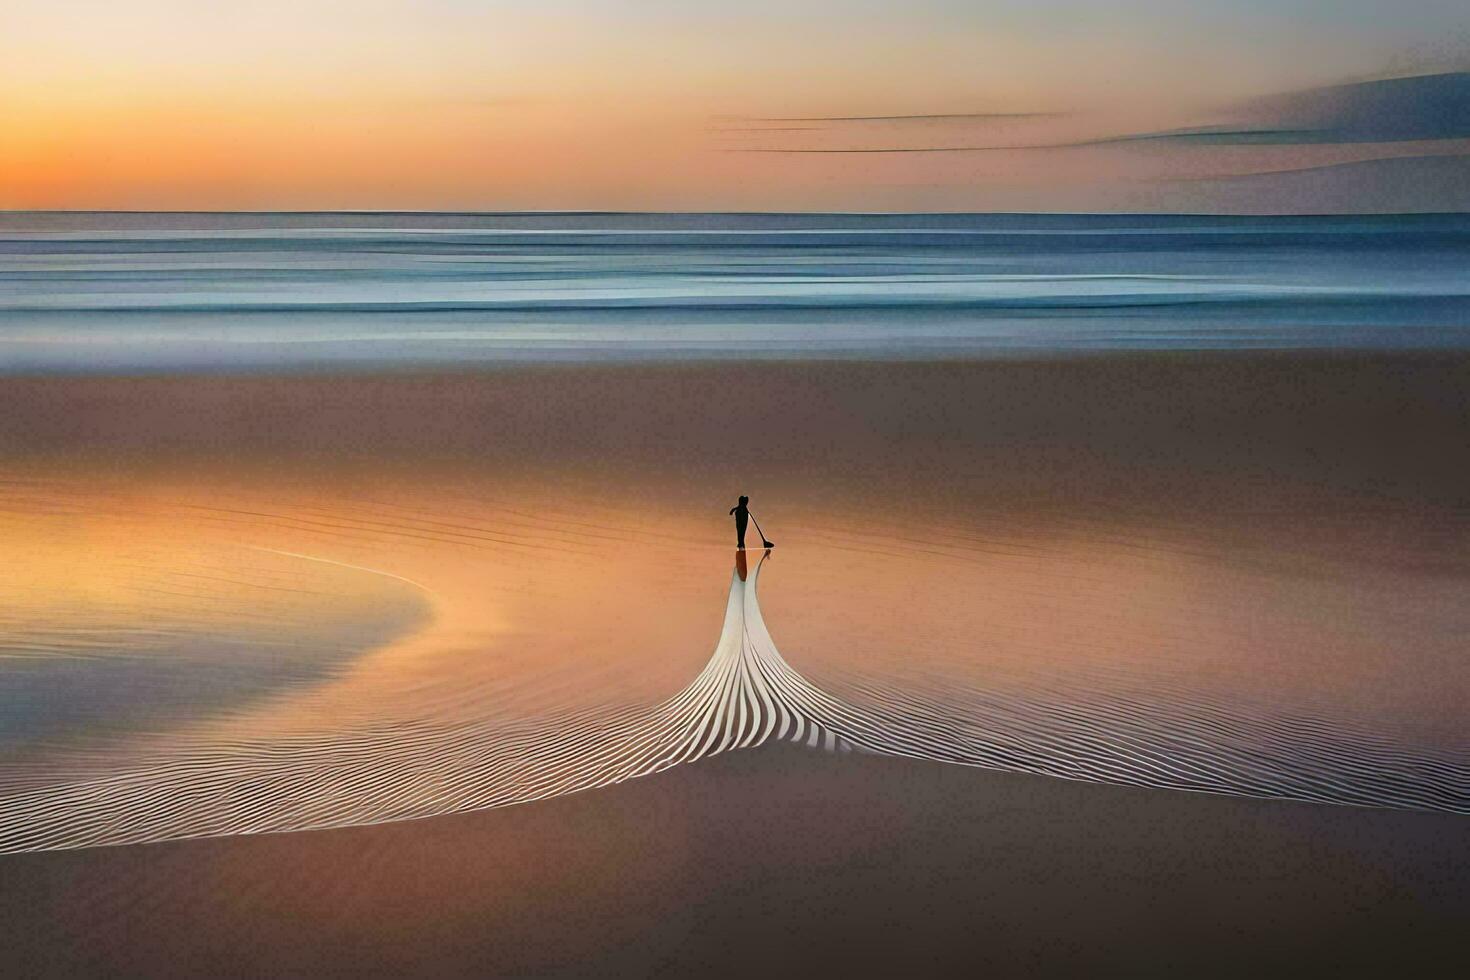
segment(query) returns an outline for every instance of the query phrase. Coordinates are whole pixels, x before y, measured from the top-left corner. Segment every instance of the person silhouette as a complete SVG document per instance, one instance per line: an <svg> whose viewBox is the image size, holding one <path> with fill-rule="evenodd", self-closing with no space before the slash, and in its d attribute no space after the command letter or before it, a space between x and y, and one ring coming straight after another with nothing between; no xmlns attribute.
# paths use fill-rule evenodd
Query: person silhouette
<svg viewBox="0 0 1470 980"><path fill-rule="evenodd" d="M745 537L749 519L748 496L742 495L739 499L737 505L728 512L735 517L737 540L737 548L743 550L745 547Z"/></svg>

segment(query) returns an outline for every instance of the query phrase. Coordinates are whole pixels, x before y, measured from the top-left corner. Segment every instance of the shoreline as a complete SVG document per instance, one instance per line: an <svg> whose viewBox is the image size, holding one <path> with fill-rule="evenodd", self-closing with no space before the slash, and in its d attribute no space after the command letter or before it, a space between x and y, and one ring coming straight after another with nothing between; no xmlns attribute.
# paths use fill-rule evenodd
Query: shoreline
<svg viewBox="0 0 1470 980"><path fill-rule="evenodd" d="M557 359L540 351L528 356L467 361L379 362L325 361L299 366L270 365L258 367L194 365L153 369L12 370L0 365L0 384L12 381L152 381L198 377L216 380L317 379L330 376L361 380L452 378L480 375L496 376L508 372L576 372L607 373L641 370L663 372L787 367L797 369L886 366L916 368L1007 366L1018 368L1073 363L1089 365L1105 362L1166 365L1200 361L1320 362L1329 364L1384 360L1407 362L1470 361L1470 347L1385 346L1364 348L1345 346L1272 346L1139 348L1072 347L996 348L993 353L972 350L939 354L876 352L871 354L814 352L809 355L778 351L766 357L741 351L709 356L665 356L638 354L621 357L601 349Z"/></svg>

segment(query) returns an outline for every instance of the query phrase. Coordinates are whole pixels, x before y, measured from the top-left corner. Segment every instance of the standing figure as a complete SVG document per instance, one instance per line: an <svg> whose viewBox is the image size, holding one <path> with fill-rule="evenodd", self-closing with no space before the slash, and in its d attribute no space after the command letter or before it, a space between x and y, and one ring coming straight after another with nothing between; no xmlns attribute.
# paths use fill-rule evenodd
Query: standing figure
<svg viewBox="0 0 1470 980"><path fill-rule="evenodd" d="M737 547L742 550L745 548L745 536L749 518L748 501L748 496L741 495L737 504L729 513L735 516L737 539Z"/></svg>

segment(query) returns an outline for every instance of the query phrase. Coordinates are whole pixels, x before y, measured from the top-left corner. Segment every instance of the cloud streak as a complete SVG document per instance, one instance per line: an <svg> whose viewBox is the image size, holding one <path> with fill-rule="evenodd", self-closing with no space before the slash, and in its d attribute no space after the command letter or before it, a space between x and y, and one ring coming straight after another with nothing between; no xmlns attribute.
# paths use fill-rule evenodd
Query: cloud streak
<svg viewBox="0 0 1470 980"><path fill-rule="evenodd" d="M1226 121L1183 127L1041 143L841 147L773 147L740 149L734 152L813 154L962 153L1052 150L1132 144L1166 144L1220 146L1300 146L1435 141L1470 137L1470 72L1454 72L1334 86L1270 96L1227 107L1222 114ZM1037 118L1061 116L1066 113L1030 113L1005 116L937 115L897 117L844 117L850 120L902 119L959 120L982 118Z"/></svg>
<svg viewBox="0 0 1470 980"><path fill-rule="evenodd" d="M1202 175L1189 177L1173 177L1160 179L1173 183L1247 181L1292 175L1345 173L1389 166L1399 166L1404 167L1416 164L1445 165L1452 161L1470 166L1470 152L1380 157L1327 164L1254 171L1239 173Z"/></svg>
<svg viewBox="0 0 1470 980"><path fill-rule="evenodd" d="M1071 115L1062 111L1042 112L984 112L962 113L930 113L914 114L789 117L744 117L747 121L762 122L892 122L970 120L975 121L1053 118Z"/></svg>

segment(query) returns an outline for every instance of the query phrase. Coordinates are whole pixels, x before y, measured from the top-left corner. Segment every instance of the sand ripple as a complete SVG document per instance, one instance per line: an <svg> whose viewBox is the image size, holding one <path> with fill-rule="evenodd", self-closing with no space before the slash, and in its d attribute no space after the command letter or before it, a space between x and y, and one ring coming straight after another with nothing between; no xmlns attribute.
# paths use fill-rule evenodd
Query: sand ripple
<svg viewBox="0 0 1470 980"><path fill-rule="evenodd" d="M254 739L175 737L121 763L115 754L74 761L63 784L6 776L0 787L0 851L65 849L208 836L280 832L376 823L522 803L613 784L777 738L834 751L858 751L1095 781L1331 803L1470 812L1470 766L1451 753L1413 752L1315 719L1270 723L1244 717L1227 705L1180 697L1167 706L1093 693L933 691L853 677L818 688L780 655L761 616L756 587L759 565L748 576L741 561L732 577L721 637L709 662L687 688L659 704L596 708L527 720L444 724L406 723L379 728Z"/></svg>

